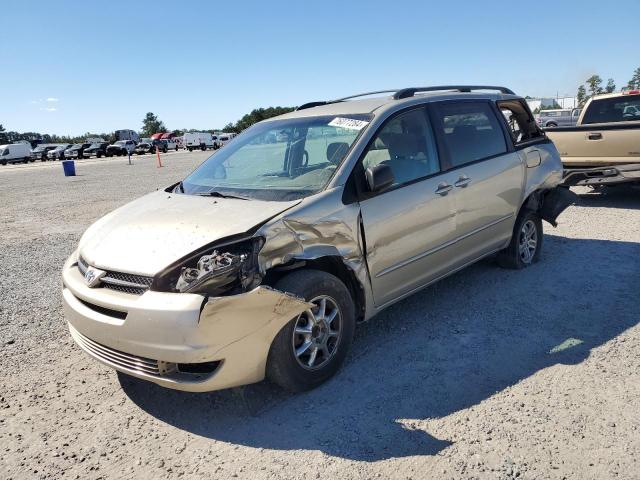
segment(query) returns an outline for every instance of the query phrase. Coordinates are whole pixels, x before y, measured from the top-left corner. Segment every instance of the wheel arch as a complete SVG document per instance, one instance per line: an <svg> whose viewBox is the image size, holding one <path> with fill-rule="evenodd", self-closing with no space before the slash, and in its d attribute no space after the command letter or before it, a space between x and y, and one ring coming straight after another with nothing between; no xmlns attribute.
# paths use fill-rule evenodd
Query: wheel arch
<svg viewBox="0 0 640 480"><path fill-rule="evenodd" d="M294 259L290 262L273 268L267 271L263 281L264 284L273 285L280 279L291 272L305 269L310 270L319 270L336 276L348 289L354 303L354 308L357 322L361 322L365 318L366 304L366 299L364 287L359 280L355 272L343 261L342 257L335 255L329 255L311 259Z"/></svg>

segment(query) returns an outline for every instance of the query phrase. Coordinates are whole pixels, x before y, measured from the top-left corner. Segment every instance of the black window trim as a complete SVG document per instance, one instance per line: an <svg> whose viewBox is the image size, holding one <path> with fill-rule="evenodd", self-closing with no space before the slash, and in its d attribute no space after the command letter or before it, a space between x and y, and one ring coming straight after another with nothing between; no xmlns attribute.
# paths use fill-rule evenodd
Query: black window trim
<svg viewBox="0 0 640 480"><path fill-rule="evenodd" d="M356 163L344 187L343 204L349 204L355 201L363 201L420 182L427 180L444 173L441 150L443 146L438 139L436 132L432 123L432 116L429 110L430 103L422 103L412 105L408 107L394 112L386 118L376 130L367 143ZM378 192L370 192L366 187L365 182L365 171L363 165L363 161L369 150L369 149L380 133L390 121L403 114L422 108L428 126L431 130L435 142L439 171L432 174L407 181Z"/></svg>

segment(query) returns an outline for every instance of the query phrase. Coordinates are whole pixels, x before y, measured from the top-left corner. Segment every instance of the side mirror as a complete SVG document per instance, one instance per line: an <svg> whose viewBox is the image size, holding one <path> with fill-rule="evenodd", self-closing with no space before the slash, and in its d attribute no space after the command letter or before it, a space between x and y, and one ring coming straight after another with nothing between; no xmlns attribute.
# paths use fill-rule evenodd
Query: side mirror
<svg viewBox="0 0 640 480"><path fill-rule="evenodd" d="M368 187L371 192L378 192L387 188L393 184L395 180L393 172L390 166L386 164L380 164L376 166L367 168L365 174Z"/></svg>
<svg viewBox="0 0 640 480"><path fill-rule="evenodd" d="M539 151L537 150L533 150L526 153L526 162L527 168L533 168L539 166L541 163L541 156Z"/></svg>

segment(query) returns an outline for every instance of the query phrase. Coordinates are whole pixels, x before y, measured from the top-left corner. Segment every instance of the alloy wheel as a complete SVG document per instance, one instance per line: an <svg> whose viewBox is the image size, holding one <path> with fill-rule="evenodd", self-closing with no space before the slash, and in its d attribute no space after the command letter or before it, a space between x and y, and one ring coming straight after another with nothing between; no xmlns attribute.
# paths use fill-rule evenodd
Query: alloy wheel
<svg viewBox="0 0 640 480"><path fill-rule="evenodd" d="M535 223L531 220L527 220L521 227L519 239L519 252L520 258L524 264L531 264L536 252L538 241L538 232Z"/></svg>
<svg viewBox="0 0 640 480"><path fill-rule="evenodd" d="M314 306L310 309L300 314L296 320L293 334L292 343L295 358L300 366L308 370L315 370L325 366L337 352L342 332L342 319L340 310L335 300L328 296L323 295L315 298L310 301Z"/></svg>

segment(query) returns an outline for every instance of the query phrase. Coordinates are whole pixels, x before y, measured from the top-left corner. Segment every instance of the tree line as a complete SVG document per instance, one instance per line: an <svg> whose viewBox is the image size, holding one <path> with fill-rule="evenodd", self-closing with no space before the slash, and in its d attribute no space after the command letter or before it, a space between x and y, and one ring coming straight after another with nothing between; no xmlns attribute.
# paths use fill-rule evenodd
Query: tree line
<svg viewBox="0 0 640 480"><path fill-rule="evenodd" d="M612 93L616 91L616 86L615 81L611 78L608 79L606 84L603 88L603 80L597 73L589 77L585 82L578 87L576 97L579 107L583 107L587 100L593 96L605 93ZM626 88L633 90L640 89L640 67L635 69L631 78L627 83Z"/></svg>
<svg viewBox="0 0 640 480"><path fill-rule="evenodd" d="M10 143L22 140L32 141L41 139L44 143L81 143L88 137L100 137L111 143L116 140L115 132L105 133L98 133L88 132L79 136L75 136L48 134L42 134L38 132L28 132L6 131L2 124L0 124L0 144ZM278 106L272 107L255 109L246 114L234 123L230 122L221 129L177 129L172 131L177 137L189 132L204 132L213 133L217 132L238 133L256 123L269 118L293 111L296 107L285 107ZM149 137L155 133L164 133L169 130L154 112L147 112L142 122L142 128L139 133L143 137Z"/></svg>

